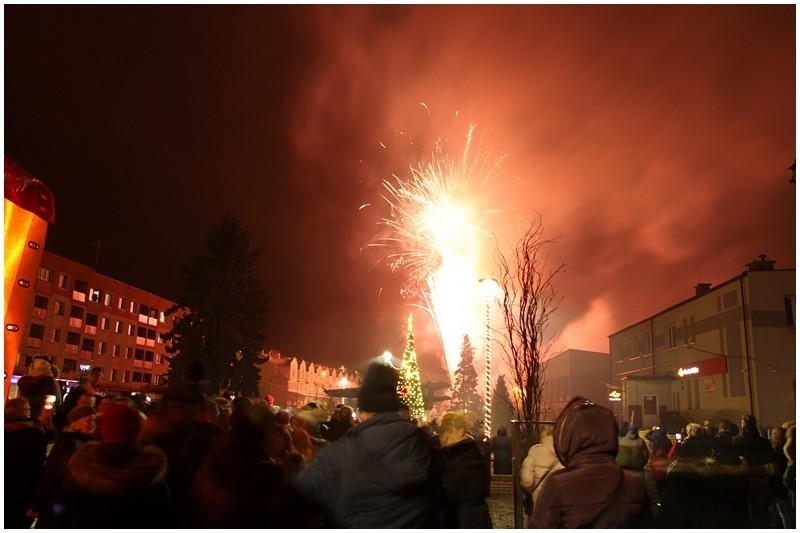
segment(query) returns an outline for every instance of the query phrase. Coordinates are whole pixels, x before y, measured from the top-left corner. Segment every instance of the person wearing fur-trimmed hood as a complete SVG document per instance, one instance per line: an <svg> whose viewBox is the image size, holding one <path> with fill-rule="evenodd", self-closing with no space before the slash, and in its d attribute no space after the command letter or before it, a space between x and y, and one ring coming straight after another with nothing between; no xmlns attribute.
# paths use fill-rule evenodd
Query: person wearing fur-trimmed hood
<svg viewBox="0 0 800 533"><path fill-rule="evenodd" d="M64 490L64 499L68 508L68 528L160 528L173 526L170 506L170 495L165 479L167 460L163 452L153 446L140 446L139 441L142 422L139 412L126 404L117 403L106 408L101 432L102 442L89 442L80 447L69 460Z"/></svg>

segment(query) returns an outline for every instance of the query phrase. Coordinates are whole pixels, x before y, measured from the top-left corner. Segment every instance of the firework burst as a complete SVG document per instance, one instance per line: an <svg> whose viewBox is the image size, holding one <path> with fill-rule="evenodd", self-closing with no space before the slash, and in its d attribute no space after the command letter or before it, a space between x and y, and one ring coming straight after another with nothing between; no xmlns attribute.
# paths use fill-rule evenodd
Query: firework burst
<svg viewBox="0 0 800 533"><path fill-rule="evenodd" d="M489 153L473 150L475 125L470 125L460 157L451 159L444 155L442 145L438 143L430 162L411 168L409 178L404 180L396 176L384 181L386 192L383 197L391 207L390 217L381 220L390 230L390 235L379 239L375 244L391 250L385 258L392 271L403 270L408 274L403 291L405 297L416 296L420 306L427 309L434 319L444 351L449 371L453 372L457 364L463 335L470 332L476 322L474 289L479 276L479 265L487 233L487 217L489 210L485 208L485 185L498 175L499 161L493 161Z"/></svg>

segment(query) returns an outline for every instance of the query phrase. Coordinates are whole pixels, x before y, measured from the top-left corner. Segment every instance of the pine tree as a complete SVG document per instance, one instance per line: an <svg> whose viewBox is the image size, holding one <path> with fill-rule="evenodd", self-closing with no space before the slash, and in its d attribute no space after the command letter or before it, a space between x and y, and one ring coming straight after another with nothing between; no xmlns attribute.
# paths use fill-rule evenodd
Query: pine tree
<svg viewBox="0 0 800 533"><path fill-rule="evenodd" d="M499 375L492 398L492 426L494 433L501 427L509 429L511 425L511 421L514 417L514 405L510 397L506 381L504 375Z"/></svg>
<svg viewBox="0 0 800 533"><path fill-rule="evenodd" d="M173 354L169 359L168 383L181 382L187 364L195 358L204 364L210 393L215 394L220 387L225 387L235 394L254 397L259 395L258 384L260 377L259 365L267 360L260 355L266 338L266 317L269 299L266 292L252 276L252 266L261 253L261 249L251 250L250 237L236 216L226 215L221 222L213 225L205 241L207 256L192 256L190 263L182 268L181 279L175 306L167 311L175 315L171 331L165 335L168 353Z"/></svg>
<svg viewBox="0 0 800 533"><path fill-rule="evenodd" d="M419 423L425 422L425 411L419 369L415 347L412 325L412 314L409 317L407 341L401 365L397 389L398 395L403 403L409 407L411 417Z"/></svg>
<svg viewBox="0 0 800 533"><path fill-rule="evenodd" d="M460 355L461 359L454 374L454 382L451 409L473 413L476 419L481 419L483 415L483 407L484 401L478 393L478 376L474 366L474 361L475 349L472 345L468 335L464 335Z"/></svg>

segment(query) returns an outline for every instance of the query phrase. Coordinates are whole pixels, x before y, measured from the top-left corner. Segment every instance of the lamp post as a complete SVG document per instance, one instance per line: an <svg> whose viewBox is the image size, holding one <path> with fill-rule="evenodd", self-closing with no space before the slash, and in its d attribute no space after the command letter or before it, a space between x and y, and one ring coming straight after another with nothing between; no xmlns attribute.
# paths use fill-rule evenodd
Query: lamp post
<svg viewBox="0 0 800 533"><path fill-rule="evenodd" d="M479 286L485 298L486 306L485 327L486 325L485 342L485 386L484 425L486 436L492 438L491 417L492 384L491 353L491 306L492 302L502 291L496 279L492 278L483 278L479 280Z"/></svg>

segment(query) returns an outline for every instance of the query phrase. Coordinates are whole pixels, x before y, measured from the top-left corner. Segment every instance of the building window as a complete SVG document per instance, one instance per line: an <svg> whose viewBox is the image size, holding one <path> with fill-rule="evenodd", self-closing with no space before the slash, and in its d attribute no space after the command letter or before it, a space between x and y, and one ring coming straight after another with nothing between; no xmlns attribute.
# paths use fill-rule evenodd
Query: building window
<svg viewBox="0 0 800 533"><path fill-rule="evenodd" d="M646 351L645 353L651 354L653 353L653 349L652 336L649 332L646 337Z"/></svg>
<svg viewBox="0 0 800 533"><path fill-rule="evenodd" d="M99 319L98 315L97 315L93 313L87 313L86 318L86 325L96 327L98 324L98 319Z"/></svg>
<svg viewBox="0 0 800 533"><path fill-rule="evenodd" d="M144 359L144 350L140 349L136 349L134 359L136 360L143 361Z"/></svg>
<svg viewBox="0 0 800 533"><path fill-rule="evenodd" d="M61 330L57 328L52 329L51 338L51 342L57 343L60 342L61 338Z"/></svg>
<svg viewBox="0 0 800 533"><path fill-rule="evenodd" d="M82 351L90 352L94 352L95 346L95 339L85 338L83 340L82 347Z"/></svg>
<svg viewBox="0 0 800 533"><path fill-rule="evenodd" d="M40 267L38 270L38 279L43 281L50 282L52 279L52 274L50 270L46 268Z"/></svg>
<svg viewBox="0 0 800 533"><path fill-rule="evenodd" d="M106 317L100 317L100 328L103 330L108 330L109 323L109 319Z"/></svg>
<svg viewBox="0 0 800 533"><path fill-rule="evenodd" d="M77 360L73 359L66 358L65 357L63 366L62 371L67 373L76 372L77 370Z"/></svg>
<svg viewBox="0 0 800 533"><path fill-rule="evenodd" d="M147 351L145 352L145 356L144 358L145 362L151 362L152 364L154 357L154 353L151 351Z"/></svg>
<svg viewBox="0 0 800 533"><path fill-rule="evenodd" d="M134 336L135 332L135 328L133 324L129 324L128 327L128 335L130 336Z"/></svg>
<svg viewBox="0 0 800 533"><path fill-rule="evenodd" d="M86 300L88 289L88 285L86 281L80 280L75 280L74 287L72 295L74 299L78 301L85 302Z"/></svg>
<svg viewBox="0 0 800 533"><path fill-rule="evenodd" d="M118 300L118 306L117 304L118 309L123 310L125 309L125 302L124 298L120 297Z"/></svg>
<svg viewBox="0 0 800 533"><path fill-rule="evenodd" d="M674 324L667 325L666 335L667 347L668 349L676 347L675 334L675 328Z"/></svg>
<svg viewBox="0 0 800 533"><path fill-rule="evenodd" d="M95 303L100 303L101 299L101 291L98 289L90 289L89 294L90 292L90 300Z"/></svg>
<svg viewBox="0 0 800 533"><path fill-rule="evenodd" d="M127 347L126 350L126 359L131 359L133 356L133 348L131 347Z"/></svg>
<svg viewBox="0 0 800 533"><path fill-rule="evenodd" d="M786 322L787 326L794 327L796 323L796 318L795 295L788 295L784 297L784 302L786 317Z"/></svg>
<svg viewBox="0 0 800 533"><path fill-rule="evenodd" d="M130 301L129 308L129 312L132 313L136 313L137 305L135 301Z"/></svg>
<svg viewBox="0 0 800 533"><path fill-rule="evenodd" d="M67 290L69 285L69 276L65 274L61 273L59 274L58 283L58 287L62 289Z"/></svg>
<svg viewBox="0 0 800 533"><path fill-rule="evenodd" d="M163 358L164 358L163 354L156 354L155 359L155 363L158 364L163 364Z"/></svg>
<svg viewBox="0 0 800 533"><path fill-rule="evenodd" d="M65 312L65 303L61 301L55 301L54 306L54 314L60 316L64 316Z"/></svg>
<svg viewBox="0 0 800 533"><path fill-rule="evenodd" d="M107 353L107 343L103 341L99 341L98 344L98 352L96 352L100 355L106 355Z"/></svg>
<svg viewBox="0 0 800 533"><path fill-rule="evenodd" d="M122 321L117 320L115 324L115 333L121 333L122 331Z"/></svg>
<svg viewBox="0 0 800 533"><path fill-rule="evenodd" d="M68 344L76 346L80 345L80 334L76 332L69 331L67 332L66 343Z"/></svg>
<svg viewBox="0 0 800 533"><path fill-rule="evenodd" d="M119 357L120 355L121 348L120 345L116 345L115 343L112 348L112 356L115 357Z"/></svg>
<svg viewBox="0 0 800 533"><path fill-rule="evenodd" d="M129 381L129 377L130 375L129 371L123 371L123 375L122 382L125 383Z"/></svg>
<svg viewBox="0 0 800 533"><path fill-rule="evenodd" d="M111 369L110 374L110 381L115 382L117 381L118 370L116 369Z"/></svg>
<svg viewBox="0 0 800 533"><path fill-rule="evenodd" d="M47 311L48 306L49 302L49 298L39 295L35 295L34 300L34 307L40 309Z"/></svg>
<svg viewBox="0 0 800 533"><path fill-rule="evenodd" d="M83 324L84 308L76 305L71 305L69 325L76 328L81 328Z"/></svg>
<svg viewBox="0 0 800 533"><path fill-rule="evenodd" d="M109 307L113 305L113 295L106 293L103 296L103 305L104 305Z"/></svg>
<svg viewBox="0 0 800 533"><path fill-rule="evenodd" d="M44 338L44 333L45 329L44 325L39 324L31 323L29 333L29 338L41 340Z"/></svg>
<svg viewBox="0 0 800 533"><path fill-rule="evenodd" d="M141 383L142 379L142 372L136 371L134 371L132 375L132 382L137 383Z"/></svg>
<svg viewBox="0 0 800 533"><path fill-rule="evenodd" d="M149 384L152 382L152 374L148 373L143 373L142 376L142 383Z"/></svg>

